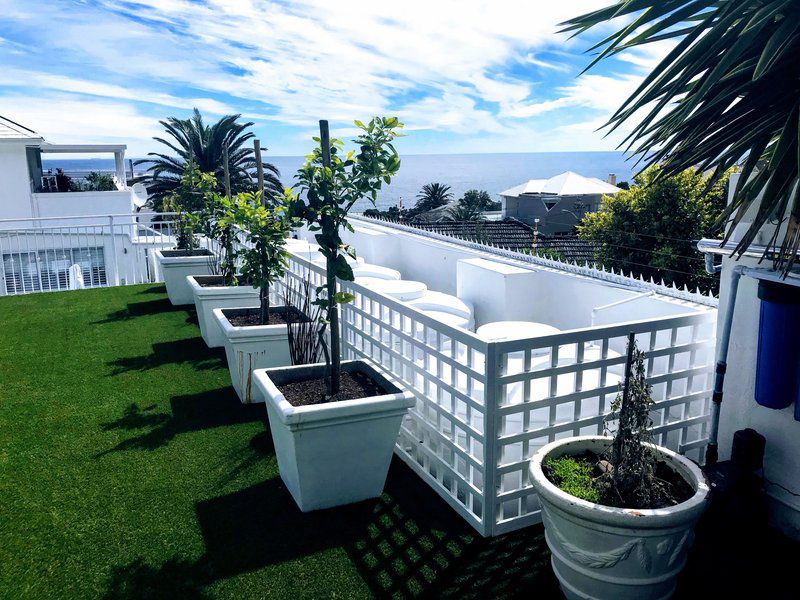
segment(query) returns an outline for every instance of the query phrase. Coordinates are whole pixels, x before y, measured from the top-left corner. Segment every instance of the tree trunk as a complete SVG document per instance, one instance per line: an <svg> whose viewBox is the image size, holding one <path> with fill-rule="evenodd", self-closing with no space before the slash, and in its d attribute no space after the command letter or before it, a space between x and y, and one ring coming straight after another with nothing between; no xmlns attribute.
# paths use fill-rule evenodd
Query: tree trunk
<svg viewBox="0 0 800 600"><path fill-rule="evenodd" d="M330 330L330 360L328 368L329 373L328 380L328 395L332 396L338 392L340 387L341 356L338 307L335 301L336 287L336 278L333 268L333 264L339 248L328 248L333 254L326 259L326 284L328 304L328 318ZM331 164L329 127L327 120L320 120L320 138L323 166L329 169ZM323 216L321 225L323 232L334 232L334 224L330 216ZM326 185L323 191L325 204L330 204L330 197Z"/></svg>
<svg viewBox="0 0 800 600"><path fill-rule="evenodd" d="M270 316L270 307L269 290L266 288L260 288L260 317L262 325L268 325Z"/></svg>

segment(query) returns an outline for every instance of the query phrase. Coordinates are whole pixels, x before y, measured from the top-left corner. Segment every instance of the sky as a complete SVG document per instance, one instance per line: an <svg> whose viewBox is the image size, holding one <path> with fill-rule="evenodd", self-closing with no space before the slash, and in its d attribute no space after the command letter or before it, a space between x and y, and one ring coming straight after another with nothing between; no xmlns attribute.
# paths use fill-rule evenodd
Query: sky
<svg viewBox="0 0 800 600"><path fill-rule="evenodd" d="M558 2L507 0L404 0L392 3L373 0L302 0L281 2L250 0L0 0L0 114L31 128L55 143L127 143L129 157L164 149L151 138L163 133L158 121L169 116L184 117L196 106L210 122L233 112L254 123L254 131L272 156L297 156L310 152L320 119L328 119L335 137L352 137L354 119L365 121L374 115L399 116L407 134L398 144L399 152L414 154L614 150L622 135L596 131L669 49L660 44L613 58L580 75L592 57L585 52L600 35L612 32L621 23L611 23L575 40L558 33L560 22L608 4L610 0L565 0Z"/></svg>

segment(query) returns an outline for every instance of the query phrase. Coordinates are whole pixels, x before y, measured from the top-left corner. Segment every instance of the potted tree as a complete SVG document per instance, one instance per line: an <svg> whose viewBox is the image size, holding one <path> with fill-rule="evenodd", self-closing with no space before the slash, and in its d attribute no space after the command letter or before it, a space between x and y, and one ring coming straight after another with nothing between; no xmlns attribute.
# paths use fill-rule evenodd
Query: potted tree
<svg viewBox="0 0 800 600"><path fill-rule="evenodd" d="M201 227L201 213L205 206L206 195L214 189L216 182L213 175L200 172L195 163L189 162L183 174L180 184L167 200L164 207L177 213L176 222L177 233L175 250L155 250L155 258L164 280L169 300L174 305L192 304L194 300L192 290L186 278L191 275L211 275L216 268L216 256L208 249L199 247L197 236Z"/></svg>
<svg viewBox="0 0 800 600"><path fill-rule="evenodd" d="M187 280L193 294L201 336L210 348L223 347L225 338L213 313L216 308L257 307L259 303L259 291L237 272L239 236L245 234L236 227L235 202L247 202L254 200L253 195L239 195L235 201L226 195L210 193L207 200L208 213L206 221L207 225L207 237L217 246L219 258L215 275L188 275Z"/></svg>
<svg viewBox="0 0 800 600"><path fill-rule="evenodd" d="M301 510L307 511L345 504L379 496L382 491L402 418L415 401L413 396L390 381L367 361L359 360L341 361L338 307L354 299L351 294L337 289L337 279L353 281L353 272L346 257L355 258L355 251L341 242L340 230L348 227L347 215L357 201L366 197L374 202L383 183L389 183L399 169L400 161L392 143L402 125L396 118L376 118L366 124L354 122L361 131L355 142L359 149L340 157L342 142L329 138L327 121L321 121L319 143L298 174L298 186L305 197L298 196L292 205L294 213L304 220L315 236L325 260L325 284L317 289L315 301L324 309L318 333L323 345L324 363L258 370L254 374L256 385L264 394L281 477Z"/></svg>
<svg viewBox="0 0 800 600"><path fill-rule="evenodd" d="M271 293L277 292L273 287L283 277L287 264L288 253L285 247L286 238L295 226L297 220L289 215L289 204L294 196L288 189L282 197L275 198L272 203L262 203L260 192L239 194L234 203L235 218L245 233L249 246L241 252L242 260L241 276L258 290L257 301L255 307L214 308L213 315L222 333L232 384L242 403L263 402L263 397L253 393L252 374L254 369L290 364L286 311L291 309L283 305L271 306Z"/></svg>
<svg viewBox="0 0 800 600"><path fill-rule="evenodd" d="M707 505L709 488L700 468L685 457L652 443L648 430L653 403L644 365L644 354L637 349L631 333L628 345L628 359L623 390L614 401L609 419L617 422L615 436L581 436L559 440L543 446L532 458L530 470L533 485L539 495L547 542L552 554L553 569L567 598L667 598L672 594L692 541L694 525Z"/></svg>

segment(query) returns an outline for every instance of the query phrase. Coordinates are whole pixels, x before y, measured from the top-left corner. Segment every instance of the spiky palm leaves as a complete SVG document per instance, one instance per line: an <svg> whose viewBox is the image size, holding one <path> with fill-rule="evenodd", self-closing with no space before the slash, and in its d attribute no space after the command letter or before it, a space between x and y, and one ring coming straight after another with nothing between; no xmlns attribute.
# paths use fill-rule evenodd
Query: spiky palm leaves
<svg viewBox="0 0 800 600"><path fill-rule="evenodd" d="M423 186L417 196L417 202L413 210L417 214L434 209L447 204L453 197L450 186L439 183L430 183Z"/></svg>
<svg viewBox="0 0 800 600"><path fill-rule="evenodd" d="M800 79L796 74L800 50L800 0L624 0L616 4L568 21L565 30L578 34L621 17L630 23L592 47L601 51L591 64L627 49L666 39L675 39L677 44L608 121L612 130L633 117L644 115L626 140L632 150L646 154L646 165L662 162L662 176L671 176L696 165L701 171L713 167L718 177L740 161L744 162L734 201L722 219L738 223L760 194L764 193L757 216L735 250L741 254L753 241L760 228L774 216L789 221L784 238L773 237L770 246L778 252L775 268L790 269L800 246L800 196L798 189L800 163Z"/></svg>
<svg viewBox="0 0 800 600"><path fill-rule="evenodd" d="M189 160L196 164L200 172L215 174L221 193L224 180L223 171L223 150L228 145L231 189L232 194L256 190L255 174L256 162L253 149L249 143L254 137L253 131L247 131L254 123L238 121L241 115L227 115L211 125L206 124L198 110L194 109L193 115L186 119L170 117L160 123L166 131L168 138L153 138L175 152L175 156L153 152L148 154L148 158L136 162L149 164L146 175L140 179L147 185L151 205L158 210L163 209L163 201L178 187ZM265 197L270 197L283 192L279 170L272 164L264 163Z"/></svg>

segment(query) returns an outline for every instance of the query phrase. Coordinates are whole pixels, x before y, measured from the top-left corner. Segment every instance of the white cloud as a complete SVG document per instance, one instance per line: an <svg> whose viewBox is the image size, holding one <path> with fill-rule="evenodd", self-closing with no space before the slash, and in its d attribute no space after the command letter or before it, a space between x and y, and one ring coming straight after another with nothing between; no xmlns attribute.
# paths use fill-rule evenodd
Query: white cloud
<svg viewBox="0 0 800 600"><path fill-rule="evenodd" d="M208 0L204 3L181 0L99 0L91 5L75 4L57 12L57 18L38 18L55 10L45 1L0 0L0 17L36 36L29 50L38 69L8 69L0 85L25 85L47 98L56 91L95 96L89 105L122 108L126 102L141 102L182 109L196 106L209 113L243 112L248 117L306 130L322 116L338 126L376 114L398 114L411 129L506 137L522 131L520 121L567 109L610 110L633 81L630 77L586 76L567 86L545 88L526 75L512 75L508 65L528 65L552 74L564 74L575 57L570 51L586 44L557 34L558 22L607 4L608 0L579 0L563 3L519 2L515 0L474 1L444 0L407 0L391 7L373 0L296 0L288 4L258 0ZM630 69L642 69L655 54L647 50L629 59ZM45 72L48 61L56 60L63 70L58 73ZM149 118L141 110L127 109L137 119ZM565 61L542 59L542 50Z"/></svg>

